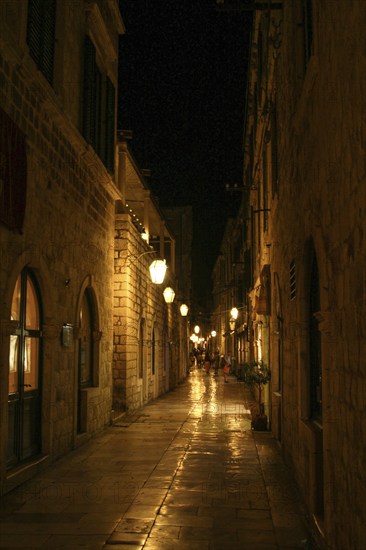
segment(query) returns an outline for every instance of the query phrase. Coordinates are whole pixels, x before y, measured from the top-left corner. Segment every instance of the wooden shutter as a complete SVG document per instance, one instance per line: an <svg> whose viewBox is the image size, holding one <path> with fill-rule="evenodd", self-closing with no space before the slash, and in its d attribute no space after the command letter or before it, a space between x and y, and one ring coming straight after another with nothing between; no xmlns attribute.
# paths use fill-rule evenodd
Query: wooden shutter
<svg viewBox="0 0 366 550"><path fill-rule="evenodd" d="M54 54L55 32L56 6L56 0L29 0L28 5L27 42L30 54L39 69L43 74L50 84L52 84L53 78Z"/></svg>
<svg viewBox="0 0 366 550"><path fill-rule="evenodd" d="M96 54L94 45L88 36L85 36L84 51L84 79L83 102L83 120L82 127L83 135L86 141L94 146L95 140L95 129L96 107L96 89L95 85L96 65Z"/></svg>
<svg viewBox="0 0 366 550"><path fill-rule="evenodd" d="M105 164L109 172L113 173L114 169L114 157L115 135L115 89L112 83L108 77L106 80L106 125L105 146L106 144L105 153Z"/></svg>
<svg viewBox="0 0 366 550"><path fill-rule="evenodd" d="M48 0L42 5L44 6L42 16L42 48L40 62L40 69L50 84L52 84L53 80L54 55L55 33L56 4L55 0Z"/></svg>

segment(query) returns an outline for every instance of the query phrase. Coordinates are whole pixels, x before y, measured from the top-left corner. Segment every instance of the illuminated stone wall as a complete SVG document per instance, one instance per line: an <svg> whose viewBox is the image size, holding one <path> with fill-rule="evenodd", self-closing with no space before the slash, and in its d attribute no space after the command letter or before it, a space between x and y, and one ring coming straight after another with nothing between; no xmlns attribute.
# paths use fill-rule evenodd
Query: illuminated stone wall
<svg viewBox="0 0 366 550"><path fill-rule="evenodd" d="M362 2L319 2L313 1L312 55L304 61L304 27L298 24L302 17L301 2L286 2L283 10L282 43L277 63L278 161L278 193L272 204L272 272L276 273L282 308L281 343L283 347L282 428L281 441L285 455L293 467L310 513L324 531L326 543L333 549L362 548L366 515L363 503L366 497L366 476L364 444L366 434L362 418L366 405L365 335L366 202L365 159L364 148L366 93L363 21L366 16L366 5ZM320 309L316 316L320 336L322 415L316 415L311 408L311 338L309 312L312 283L310 268L312 249L316 254L319 276ZM293 289L290 282L290 264L294 265Z"/></svg>
<svg viewBox="0 0 366 550"><path fill-rule="evenodd" d="M57 18L53 86L49 84L30 57L25 39L27 3L5 1L1 3L0 103L2 108L24 135L26 140L27 183L25 218L21 233L0 225L0 292L1 348L0 353L1 391L1 455L0 459L2 490L7 490L6 472L9 335L10 307L15 280L25 266L33 273L39 285L43 318L41 376L42 405L40 430L42 434L41 455L51 460L65 453L109 424L112 404L111 388L113 327L112 320L113 296L114 212L116 191L113 178L94 151L85 141L80 132L82 84L82 44L87 29L85 3L80 0L58 4L62 18ZM86 288L92 297L93 316L91 335L94 356L93 379L90 387L82 389L82 425L78 426L80 395L78 389L78 355L80 332L80 304ZM69 346L62 346L62 326L66 323L73 325L73 338ZM106 28L110 34L111 44L117 45L118 35L110 16ZM117 81L117 58L107 66L112 78ZM62 25L70 25L71 33L62 33ZM26 475L32 475L31 466Z"/></svg>

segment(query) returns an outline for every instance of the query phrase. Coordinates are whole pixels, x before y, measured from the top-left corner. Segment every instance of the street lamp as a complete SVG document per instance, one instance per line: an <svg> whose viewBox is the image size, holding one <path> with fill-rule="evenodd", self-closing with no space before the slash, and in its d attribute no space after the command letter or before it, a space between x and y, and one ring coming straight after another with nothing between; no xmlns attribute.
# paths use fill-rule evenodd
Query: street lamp
<svg viewBox="0 0 366 550"><path fill-rule="evenodd" d="M151 279L154 284L161 284L164 280L167 267L165 258L164 260L155 260L151 263L149 268L150 272Z"/></svg>
<svg viewBox="0 0 366 550"><path fill-rule="evenodd" d="M211 336L214 337L216 337L217 334L215 330L212 330L211 332Z"/></svg>
<svg viewBox="0 0 366 550"><path fill-rule="evenodd" d="M188 307L186 304L182 304L180 307L180 310L181 316L186 317L188 313L189 308Z"/></svg>
<svg viewBox="0 0 366 550"><path fill-rule="evenodd" d="M238 310L236 307L233 307L230 312L232 318L235 320L238 318L239 311Z"/></svg>
<svg viewBox="0 0 366 550"><path fill-rule="evenodd" d="M197 324L194 328L194 332L198 335L200 331L200 328Z"/></svg>
<svg viewBox="0 0 366 550"><path fill-rule="evenodd" d="M166 287L163 293L164 298L166 303L171 303L174 301L175 293L172 287Z"/></svg>

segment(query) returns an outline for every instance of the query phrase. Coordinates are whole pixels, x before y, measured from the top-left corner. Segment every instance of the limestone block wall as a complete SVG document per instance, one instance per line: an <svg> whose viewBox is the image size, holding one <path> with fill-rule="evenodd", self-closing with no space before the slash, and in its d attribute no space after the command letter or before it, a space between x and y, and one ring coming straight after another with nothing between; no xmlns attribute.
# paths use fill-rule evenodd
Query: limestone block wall
<svg viewBox="0 0 366 550"><path fill-rule="evenodd" d="M363 419L366 404L365 331L366 208L364 143L366 96L363 21L366 15L366 7L362 1L346 2L314 2L313 25L314 49L306 67L301 65L301 51L296 46L297 21L296 2L286 4L283 13L283 37L278 69L277 99L280 131L279 144L279 197L277 213L272 222L274 239L272 269L278 274L283 306L283 448L288 460L293 466L310 512L319 519L325 542L331 549L362 548L366 515L363 503L366 497L366 479L364 442L366 436ZM309 417L309 286L308 243L313 241L319 269L320 309L318 317L321 336L322 392L322 430ZM294 259L296 266L296 297L290 300L289 265Z"/></svg>
<svg viewBox="0 0 366 550"><path fill-rule="evenodd" d="M91 289L94 299L95 317L94 321L95 339L98 348L97 383L89 392L87 403L86 434L90 437L109 422L111 407L112 347L113 335L112 324L114 208L113 183L99 159L87 145L60 106L57 96L44 80L23 62L22 54L14 48L2 43L0 58L0 105L26 137L27 179L25 220L21 234L10 230L6 226L0 225L0 317L4 327L10 318L10 306L16 278L25 266L32 270L40 286L43 320L42 395L42 453L55 457L65 453L77 443L77 339L68 348L61 345L61 330L64 323L71 323L76 329L79 322L79 306L81 297L86 288ZM0 362L1 370L1 448L6 449L7 430L6 421L8 381L9 336L3 332ZM5 457L3 452L1 458L2 479L5 475Z"/></svg>
<svg viewBox="0 0 366 550"><path fill-rule="evenodd" d="M136 409L168 389L169 368L168 364L169 344L166 338L169 328L169 322L167 308L162 295L164 285L154 285L151 281L148 267L156 256L141 238L140 232L136 230L128 214L119 214L116 219L115 250L114 306L113 311L114 319L113 382L114 410L115 414ZM153 367L153 353L155 358Z"/></svg>

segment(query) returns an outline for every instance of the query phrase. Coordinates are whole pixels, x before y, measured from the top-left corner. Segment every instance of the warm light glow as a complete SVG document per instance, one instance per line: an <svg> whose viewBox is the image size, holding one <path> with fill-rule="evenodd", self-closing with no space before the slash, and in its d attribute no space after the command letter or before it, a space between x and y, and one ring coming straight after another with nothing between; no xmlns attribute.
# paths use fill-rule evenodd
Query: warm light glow
<svg viewBox="0 0 366 550"><path fill-rule="evenodd" d="M233 307L230 312L232 318L236 320L238 317L239 312L237 308L235 307Z"/></svg>
<svg viewBox="0 0 366 550"><path fill-rule="evenodd" d="M172 287L166 287L163 293L164 298L166 303L171 303L174 301L175 293Z"/></svg>
<svg viewBox="0 0 366 550"><path fill-rule="evenodd" d="M200 331L200 328L197 324L194 328L194 331L197 335Z"/></svg>
<svg viewBox="0 0 366 550"><path fill-rule="evenodd" d="M185 317L186 316L187 316L189 308L188 307L186 304L182 304L180 307L180 311L181 315Z"/></svg>
<svg viewBox="0 0 366 550"><path fill-rule="evenodd" d="M216 337L217 334L215 330L212 330L211 332L211 336L214 337Z"/></svg>
<svg viewBox="0 0 366 550"><path fill-rule="evenodd" d="M151 279L154 284L161 284L164 280L167 267L166 265L166 261L164 260L154 260L149 267Z"/></svg>
<svg viewBox="0 0 366 550"><path fill-rule="evenodd" d="M148 235L146 230L144 229L141 234L141 238L146 241L148 241Z"/></svg>

